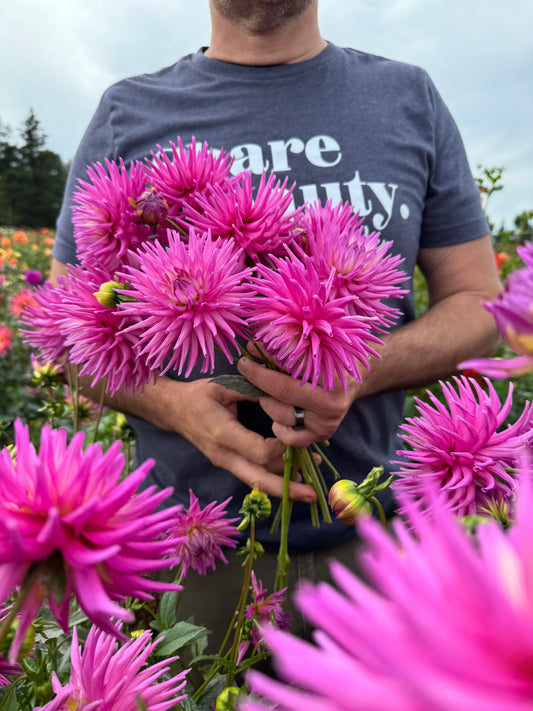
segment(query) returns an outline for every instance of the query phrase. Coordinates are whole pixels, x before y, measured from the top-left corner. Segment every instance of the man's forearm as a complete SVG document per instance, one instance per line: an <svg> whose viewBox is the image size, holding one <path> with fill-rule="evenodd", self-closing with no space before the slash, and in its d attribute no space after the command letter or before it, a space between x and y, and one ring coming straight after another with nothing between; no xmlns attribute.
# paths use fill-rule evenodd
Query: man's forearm
<svg viewBox="0 0 533 711"><path fill-rule="evenodd" d="M426 386L457 371L457 365L468 358L492 355L501 339L492 316L479 306L479 298L473 295L460 293L449 296L437 304L418 319L384 337L385 346L377 349L382 358L372 360L370 372L364 374L364 382L357 396L374 394L390 390L408 389Z"/></svg>

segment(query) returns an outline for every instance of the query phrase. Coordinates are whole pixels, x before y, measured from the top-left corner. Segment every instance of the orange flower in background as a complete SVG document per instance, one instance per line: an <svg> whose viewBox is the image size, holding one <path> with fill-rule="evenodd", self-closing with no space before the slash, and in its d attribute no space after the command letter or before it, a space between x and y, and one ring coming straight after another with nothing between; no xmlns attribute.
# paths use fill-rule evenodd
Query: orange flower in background
<svg viewBox="0 0 533 711"><path fill-rule="evenodd" d="M509 255L505 252L496 252L498 253L494 253L496 264L498 270L501 270L504 263L505 262L509 259Z"/></svg>
<svg viewBox="0 0 533 711"><path fill-rule="evenodd" d="M38 306L38 303L34 296L28 289L23 289L13 296L11 300L11 310L12 314L19 317L26 306Z"/></svg>
<svg viewBox="0 0 533 711"><path fill-rule="evenodd" d="M48 237L48 236L43 239L43 244L44 244L49 247L51 247L54 245L54 241L55 241L53 237Z"/></svg>
<svg viewBox="0 0 533 711"><path fill-rule="evenodd" d="M0 326L0 356L4 356L8 351L12 349L12 337L13 333L11 329L3 322Z"/></svg>
<svg viewBox="0 0 533 711"><path fill-rule="evenodd" d="M28 242L28 238L25 232L21 230L18 230L13 233L13 242L15 242L21 244L25 244Z"/></svg>
<svg viewBox="0 0 533 711"><path fill-rule="evenodd" d="M11 242L9 238L7 237L2 237L0 240L0 246L5 249L9 248L11 246Z"/></svg>

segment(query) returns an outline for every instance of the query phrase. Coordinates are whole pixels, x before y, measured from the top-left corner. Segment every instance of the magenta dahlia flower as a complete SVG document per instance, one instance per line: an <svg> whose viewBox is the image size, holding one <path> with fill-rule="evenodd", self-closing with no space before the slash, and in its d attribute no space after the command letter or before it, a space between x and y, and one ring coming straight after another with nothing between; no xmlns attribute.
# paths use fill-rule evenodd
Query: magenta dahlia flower
<svg viewBox="0 0 533 711"><path fill-rule="evenodd" d="M283 604L287 590L287 588L278 591L267 595L267 590L263 585L261 581L257 579L255 574L252 570L252 601L248 606L245 613L245 617L253 623L251 630L251 637L255 646L263 640L263 629L265 625L271 624L276 628L282 630L288 630L291 617L283 609Z"/></svg>
<svg viewBox="0 0 533 711"><path fill-rule="evenodd" d="M43 281L43 274L38 270L31 269L26 271L23 275L26 282L28 284L31 286L35 286L40 285Z"/></svg>
<svg viewBox="0 0 533 711"><path fill-rule="evenodd" d="M156 508L170 495L171 488L155 493L154 487L136 493L154 463L149 460L121 481L125 458L117 441L104 454L99 444L90 444L84 450L84 433L77 433L68 445L66 431L43 428L39 453L29 440L29 429L18 420L15 424L15 458L7 448L0 451L0 606L18 586L29 587L29 595L23 599L19 623L9 658L14 659L28 627L46 598L63 629L67 631L70 593L74 593L82 609L93 622L112 634L119 634L113 620L133 621L133 614L116 604L129 596L151 600L150 592L172 589L177 587L147 579L143 575L172 565L172 547L164 535L181 507L176 506L157 513Z"/></svg>
<svg viewBox="0 0 533 711"><path fill-rule="evenodd" d="M236 526L237 518L227 519L225 507L230 499L226 500L219 504L212 502L202 509L195 495L190 490L190 504L188 509L176 515L169 535L177 564L181 565L181 577L185 576L190 567L204 576L209 569L215 570L217 559L227 563L222 547L236 548L239 534Z"/></svg>
<svg viewBox="0 0 533 711"><path fill-rule="evenodd" d="M335 375L339 378L341 385L347 389L346 374L361 380L358 364L369 368L369 355L378 356L369 344L382 342L370 332L372 322L364 317L346 313L345 306L351 297L335 297L333 286L333 273L327 282L321 281L313 260L307 257L304 263L292 255L287 259L272 258L275 270L257 264L258 277L250 279L260 296L250 299L249 321L254 330L254 339L261 342L266 352L294 379L301 379L303 383L310 381L314 389L320 384L324 391L335 388Z"/></svg>
<svg viewBox="0 0 533 711"><path fill-rule="evenodd" d="M11 684L12 680L7 677L12 676L19 676L23 673L19 665L12 663L8 661L0 654L0 688Z"/></svg>
<svg viewBox="0 0 533 711"><path fill-rule="evenodd" d="M92 387L98 382L104 382L106 391L113 394L122 388L134 391L140 389L156 375L143 359L138 357L137 348L137 337L127 329L133 323L132 318L118 307L104 305L98 301L96 294L105 280L105 275L94 269L90 272L78 266L69 268L68 276L63 283L68 282L68 289L63 289L63 298L61 306L63 313L60 322L60 329L68 349L70 362L79 365L79 376L92 375Z"/></svg>
<svg viewBox="0 0 533 711"><path fill-rule="evenodd" d="M39 351L41 360L59 364L66 360L68 353L68 349L65 343L65 337L61 331L60 325L63 314L63 299L68 290L68 283L60 278L57 288L47 281L41 286L37 287L33 293L36 304L27 306L20 315L20 330L25 343Z"/></svg>
<svg viewBox="0 0 533 711"><path fill-rule="evenodd" d="M526 447L532 422L531 404L527 405L518 421L507 427L503 425L512 405L512 384L503 407L492 384L485 379L485 390L474 379L454 378L455 386L451 383L441 382L444 403L429 392L429 403L416 399L419 417L407 418L399 437L410 447L397 453L406 459L394 463L401 465L391 489L402 494L405 500L412 498L421 501L426 508L431 505L427 497L437 490L439 497L451 511L460 516L478 513L492 502L510 501L516 487L516 467Z"/></svg>
<svg viewBox="0 0 533 711"><path fill-rule="evenodd" d="M71 652L71 678L64 687L53 672L52 683L56 697L36 711L70 711L74 709L84 709L97 711L136 711L141 708L147 711L162 711L173 708L187 697L181 692L185 684L186 670L163 680L170 670L172 662L178 657L172 657L147 666L148 658L157 646L157 642L151 642L151 633L146 631L135 639L130 639L120 647L116 639L92 626L83 648L78 642L77 631L74 627Z"/></svg>
<svg viewBox="0 0 533 711"><path fill-rule="evenodd" d="M533 242L526 242L523 246L517 248L517 253L528 267L533 268Z"/></svg>
<svg viewBox="0 0 533 711"><path fill-rule="evenodd" d="M533 534L531 472L522 476L516 524L506 533L495 521L478 527L477 541L464 531L442 503L436 501L433 521L412 508L410 525L395 521L396 540L373 519L364 520L360 528L367 550L359 559L370 585L336 562L330 568L337 589L327 584L304 584L297 598L302 612L316 629L314 645L274 630L265 630L266 643L274 655L275 666L286 685L252 672L249 676L252 691L264 697L265 705L254 702L244 704L245 711L259 711L274 704L279 711L480 711L527 711L533 698Z"/></svg>
<svg viewBox="0 0 533 711"><path fill-rule="evenodd" d="M166 201L169 209L168 216L173 219L180 214L185 205L195 205L198 197L218 183L225 181L228 176L233 159L222 149L217 155L204 141L200 150L193 136L190 146L184 147L179 136L177 146L170 141L172 160L163 148L158 145L159 155L153 153L147 172L150 183L163 197Z"/></svg>
<svg viewBox="0 0 533 711"><path fill-rule="evenodd" d="M316 203L306 208L302 226L305 250L312 258L322 281L328 280L334 270L333 287L334 295L338 297L351 296L351 300L346 303L346 310L350 313L374 318L373 330L383 331L391 325L400 313L387 299L408 293L398 285L409 277L397 268L404 260L400 255L387 254L392 242L379 242L380 233L365 234L363 222L348 203L333 207L329 200L324 207Z"/></svg>
<svg viewBox="0 0 533 711"><path fill-rule="evenodd" d="M286 188L287 180L280 184L272 173L267 179L263 172L255 196L252 184L252 175L248 170L239 174L236 178L223 184L213 186L210 192L203 196L198 197L196 209L187 206L184 212L184 225L190 224L199 231L208 232L217 237L231 238L247 255L253 263L267 260L272 255L283 255L287 246L300 235L299 226L301 208L288 213L294 187Z"/></svg>
<svg viewBox="0 0 533 711"><path fill-rule="evenodd" d="M145 193L147 178L144 166L139 162L132 163L129 173L121 159L118 165L114 162L106 159L105 164L97 163L87 171L90 182L80 180L78 189L74 192L73 223L78 255L83 266L90 269L95 266L106 271L108 280L120 266L132 260L127 250L135 250L155 232L152 224L144 222L138 212L136 201Z"/></svg>
<svg viewBox="0 0 533 711"><path fill-rule="evenodd" d="M232 362L230 347L237 349L236 335L245 336L245 322L241 305L251 290L246 280L251 270L242 267L241 251L230 241L212 241L209 235L197 235L192 229L188 241L184 242L177 232L169 232L169 245L165 248L156 241L140 250L140 263L138 268L129 267L118 276L130 286L120 292L129 299L121 305L121 312L135 322L126 330L127 334L138 339L138 354L151 370L161 368L161 374L176 366L180 374L185 368L185 376L189 375L194 366L201 360L201 372L213 371L216 346Z"/></svg>
<svg viewBox="0 0 533 711"><path fill-rule="evenodd" d="M495 318L497 326L505 341L520 357L516 359L508 359L502 360L489 358L469 360L458 365L461 369L474 368L480 372L495 378L506 378L513 375L519 375L533 370L533 267L514 271L507 279L504 289L494 301L482 304ZM528 256L523 250L522 255Z"/></svg>

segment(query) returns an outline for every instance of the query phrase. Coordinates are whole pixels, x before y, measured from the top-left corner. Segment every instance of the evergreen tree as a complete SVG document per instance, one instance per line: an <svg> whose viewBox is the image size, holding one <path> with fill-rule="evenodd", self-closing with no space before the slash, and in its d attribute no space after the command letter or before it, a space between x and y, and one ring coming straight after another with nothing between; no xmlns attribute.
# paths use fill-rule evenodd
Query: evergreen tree
<svg viewBox="0 0 533 711"><path fill-rule="evenodd" d="M34 113L31 109L19 132L22 142L19 146L12 144L10 130L5 126L0 134L0 224L23 225L29 227L53 227L58 214L65 183L67 170L59 155L45 148L46 137Z"/></svg>

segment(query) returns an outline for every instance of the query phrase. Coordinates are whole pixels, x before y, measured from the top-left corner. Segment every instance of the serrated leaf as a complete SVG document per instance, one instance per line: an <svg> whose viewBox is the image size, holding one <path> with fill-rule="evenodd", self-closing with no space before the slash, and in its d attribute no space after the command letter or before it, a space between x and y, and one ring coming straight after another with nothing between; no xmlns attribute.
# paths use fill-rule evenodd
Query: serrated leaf
<svg viewBox="0 0 533 711"><path fill-rule="evenodd" d="M157 656L165 656L173 654L186 645L191 643L209 632L205 627L198 626L184 621L180 621L172 627L158 635L158 639L164 637L164 640L156 647L154 651Z"/></svg>
<svg viewBox="0 0 533 711"><path fill-rule="evenodd" d="M266 396L266 393L249 382L244 376L237 374L227 374L214 377L209 381L223 386L244 395L255 398Z"/></svg>

